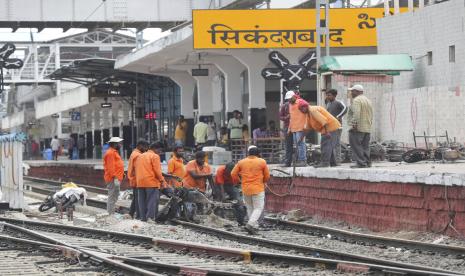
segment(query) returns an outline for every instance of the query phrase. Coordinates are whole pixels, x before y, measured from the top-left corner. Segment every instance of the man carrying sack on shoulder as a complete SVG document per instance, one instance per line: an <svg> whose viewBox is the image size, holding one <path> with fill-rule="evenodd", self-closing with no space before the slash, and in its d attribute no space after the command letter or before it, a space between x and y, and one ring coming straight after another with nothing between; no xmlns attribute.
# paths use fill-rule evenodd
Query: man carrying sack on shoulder
<svg viewBox="0 0 465 276"><path fill-rule="evenodd" d="M319 132L321 135L321 162L317 165L313 167L317 168L322 167L337 166L336 157L336 153L335 151L337 143L337 132L341 127L340 122L333 116L323 107L319 106L309 106L308 107L306 131L313 130Z"/></svg>

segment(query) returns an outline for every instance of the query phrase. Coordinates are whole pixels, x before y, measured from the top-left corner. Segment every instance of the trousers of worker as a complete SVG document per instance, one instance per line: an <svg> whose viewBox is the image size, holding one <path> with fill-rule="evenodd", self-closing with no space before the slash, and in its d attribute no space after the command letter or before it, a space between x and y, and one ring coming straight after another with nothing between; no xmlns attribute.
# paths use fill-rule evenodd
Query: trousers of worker
<svg viewBox="0 0 465 276"><path fill-rule="evenodd" d="M108 191L107 210L107 211L110 215L115 213L115 207L120 191L120 181L116 178L111 181L112 182L107 183Z"/></svg>
<svg viewBox="0 0 465 276"><path fill-rule="evenodd" d="M138 195L139 215L141 220L146 222L149 218L155 220L158 214L159 200L160 192L158 188L138 188Z"/></svg>
<svg viewBox="0 0 465 276"><path fill-rule="evenodd" d="M338 139L338 130L335 131L331 132L330 131L329 136L322 135L321 140L321 163L324 165L336 165L338 162L336 154L336 147Z"/></svg>
<svg viewBox="0 0 465 276"><path fill-rule="evenodd" d="M248 220L248 224L256 228L259 226L259 221L262 215L264 210L265 200L265 192L261 192L255 195L244 195L243 198L244 203L247 209Z"/></svg>

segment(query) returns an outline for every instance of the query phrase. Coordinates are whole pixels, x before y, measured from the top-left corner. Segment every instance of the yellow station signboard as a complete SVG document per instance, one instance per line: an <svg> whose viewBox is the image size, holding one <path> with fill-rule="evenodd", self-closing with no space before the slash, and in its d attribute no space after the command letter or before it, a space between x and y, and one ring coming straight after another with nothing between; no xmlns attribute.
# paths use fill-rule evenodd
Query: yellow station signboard
<svg viewBox="0 0 465 276"><path fill-rule="evenodd" d="M262 10L193 10L193 31L194 49L251 48L312 48L316 46L316 11L312 9L266 9ZM344 9L330 9L329 39L331 47L365 47L377 45L376 30L376 19L384 16L384 8L348 8ZM322 18L324 18L324 11L321 12ZM324 46L324 38L323 40L321 45Z"/></svg>

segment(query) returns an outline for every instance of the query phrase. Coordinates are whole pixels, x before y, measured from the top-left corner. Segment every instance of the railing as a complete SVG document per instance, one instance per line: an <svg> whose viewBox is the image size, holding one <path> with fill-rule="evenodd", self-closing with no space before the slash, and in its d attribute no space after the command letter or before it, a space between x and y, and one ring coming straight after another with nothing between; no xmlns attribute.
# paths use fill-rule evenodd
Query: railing
<svg viewBox="0 0 465 276"><path fill-rule="evenodd" d="M270 164L275 164L279 163L283 160L284 148L284 138L278 137L271 137L267 138L247 139L230 139L230 149L232 153L233 162L237 162L247 156L247 150L249 146L254 145L258 147L260 151L262 158L266 160Z"/></svg>

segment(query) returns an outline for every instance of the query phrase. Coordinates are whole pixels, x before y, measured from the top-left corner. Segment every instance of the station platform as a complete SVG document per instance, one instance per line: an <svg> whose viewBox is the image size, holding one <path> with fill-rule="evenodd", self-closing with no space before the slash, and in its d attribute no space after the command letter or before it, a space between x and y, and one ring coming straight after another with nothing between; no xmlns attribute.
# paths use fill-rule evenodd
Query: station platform
<svg viewBox="0 0 465 276"><path fill-rule="evenodd" d="M266 210L276 213L299 209L303 211L306 215L344 222L353 225L361 226L377 231L408 230L438 232L444 230L449 235L465 235L465 162L444 163L438 162L423 162L411 164L388 162L373 163L372 168L351 169L349 164L331 168L297 167L293 178L293 168L284 168L278 165L269 165L273 178L269 181L266 196ZM25 162L29 176L64 181L73 181L77 183L105 188L103 180L103 160L68 160L50 161L34 160ZM123 189L127 187L127 181L122 184ZM166 163L161 166L166 172ZM217 166L212 166L214 172ZM450 222L452 227L447 227Z"/></svg>

